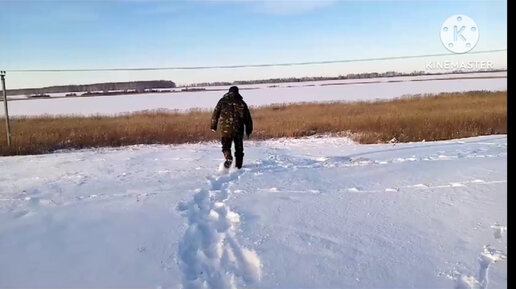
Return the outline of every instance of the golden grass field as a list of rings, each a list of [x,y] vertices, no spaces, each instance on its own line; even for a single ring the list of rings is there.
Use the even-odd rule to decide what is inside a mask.
[[[401,142],[441,140],[492,134],[507,134],[507,92],[494,92],[476,91],[461,93],[446,93],[430,96],[416,96],[387,101],[371,102],[313,104],[300,104],[251,108],[255,129],[251,138],[257,140],[285,137],[299,137],[317,134],[330,133],[349,136],[361,143],[371,143],[386,142],[394,138]],[[104,116],[90,117],[42,117],[18,118],[11,120],[12,134],[12,146],[6,147],[4,119],[0,122],[0,155],[38,154],[51,152],[59,149],[116,146],[139,144],[176,144],[217,140],[220,134],[210,131],[211,112],[191,111],[187,113],[138,113],[121,116],[108,117]]]

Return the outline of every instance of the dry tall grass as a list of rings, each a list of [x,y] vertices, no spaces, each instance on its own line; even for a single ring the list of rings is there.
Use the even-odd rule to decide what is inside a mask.
[[[507,134],[507,92],[478,92],[440,94],[433,96],[421,96],[382,102],[337,103],[327,104],[301,104],[263,107],[250,110],[256,127],[252,139],[265,139],[283,137],[298,137],[322,133],[336,133],[345,132],[361,143],[370,143],[385,142],[395,138],[401,142],[428,140],[439,140],[493,134]],[[5,130],[3,123],[0,127],[0,155],[33,154],[45,153],[60,149],[131,145],[132,144],[173,144],[214,140],[219,139],[219,134],[211,132],[209,128],[211,113],[194,111],[187,113],[145,113],[114,117],[43,117],[16,119],[12,120],[13,143],[11,147],[7,147],[4,140]]]

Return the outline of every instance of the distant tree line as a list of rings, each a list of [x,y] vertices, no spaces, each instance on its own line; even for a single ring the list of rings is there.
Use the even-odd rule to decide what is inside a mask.
[[[121,82],[111,82],[81,85],[73,85],[53,86],[41,88],[13,89],[7,91],[7,95],[42,95],[50,93],[63,93],[68,92],[72,93],[77,92],[98,92],[121,91],[127,91],[144,92],[147,90],[169,88],[174,88],[177,86],[173,81],[159,80],[153,81],[143,81]]]
[[[364,73],[351,73],[346,75],[313,77],[298,77],[276,78],[257,80],[239,80],[231,82],[206,82],[189,84],[183,86],[188,87],[219,86],[243,85],[256,84],[278,83],[295,82],[323,81],[328,80],[362,79],[385,77],[408,76],[431,75],[437,75],[450,74],[450,72],[443,73],[431,73],[424,71],[415,71],[408,73],[404,73],[391,71],[380,73],[376,72]],[[491,72],[502,71],[507,71],[505,70],[496,70],[474,71],[460,71],[459,70],[451,72],[452,74],[463,73]]]
[[[156,92],[155,89],[176,88],[176,84],[172,81],[160,80],[152,81],[113,82],[111,82],[83,85],[75,85],[53,86],[41,88],[12,89],[7,91],[7,95],[25,95],[35,97],[45,97],[45,94],[52,93],[70,93],[66,96],[82,96],[118,94]],[[364,73],[352,73],[344,75],[334,76],[306,77],[298,77],[276,78],[257,80],[238,80],[230,82],[222,82],[224,81],[194,83],[180,86],[186,89],[181,91],[195,91],[192,87],[222,86],[276,83],[301,82],[333,80],[358,79],[404,76],[433,75],[453,74],[464,73],[492,72],[507,71],[502,69],[490,69],[479,71],[463,71],[457,70],[452,72],[440,73],[431,73],[423,71],[415,71],[408,73],[389,71],[381,73],[376,72]]]

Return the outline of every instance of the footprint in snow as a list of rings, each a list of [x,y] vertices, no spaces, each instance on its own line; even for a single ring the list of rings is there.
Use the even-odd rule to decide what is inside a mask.
[[[414,185],[408,186],[410,188],[415,188],[424,189],[428,189],[429,187],[428,185],[424,184],[418,184]]]
[[[465,187],[467,186],[459,182],[453,182],[455,183],[450,183],[450,186],[453,187]]]
[[[491,226],[491,228],[493,231],[493,235],[495,239],[501,239],[503,236],[504,232],[508,231],[506,226],[498,225],[500,224],[496,223],[495,224]]]
[[[18,211],[13,213],[13,217],[16,219],[23,217],[30,213],[30,211],[26,210],[21,210],[23,211]]]
[[[453,272],[452,277],[455,281],[455,289],[484,289],[488,288],[489,282],[488,274],[490,266],[495,263],[505,261],[507,260],[507,253],[503,251],[493,248],[489,245],[485,245],[477,260],[478,260],[478,266],[479,264],[477,276],[467,275],[457,271]],[[501,238],[501,234],[504,228],[506,231],[506,226],[500,226],[498,223],[490,227],[495,230],[494,235],[495,239]]]

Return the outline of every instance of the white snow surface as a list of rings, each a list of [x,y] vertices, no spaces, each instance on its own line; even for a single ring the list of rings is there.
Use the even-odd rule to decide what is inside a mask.
[[[297,103],[304,102],[345,102],[387,100],[414,94],[435,94],[445,92],[458,92],[478,90],[499,91],[507,91],[507,72],[502,72],[491,73],[457,74],[442,75],[339,80],[289,83],[245,85],[240,86],[242,95],[247,104],[254,107],[275,104]],[[88,97],[75,97],[48,99],[14,100],[9,103],[9,112],[11,116],[72,115],[89,116],[94,115],[114,115],[142,111],[169,110],[182,112],[194,109],[211,110],[229,87],[206,87],[207,91],[164,93],[155,93],[120,95]],[[218,88],[225,91],[212,91]],[[461,77],[466,79],[452,79]]]
[[[0,157],[0,287],[5,288],[451,288],[507,288],[507,138],[505,134],[435,142],[359,145],[346,138],[320,137],[245,142],[244,169],[219,170],[223,157],[218,143],[174,145],[145,145],[60,152],[47,155]]]

